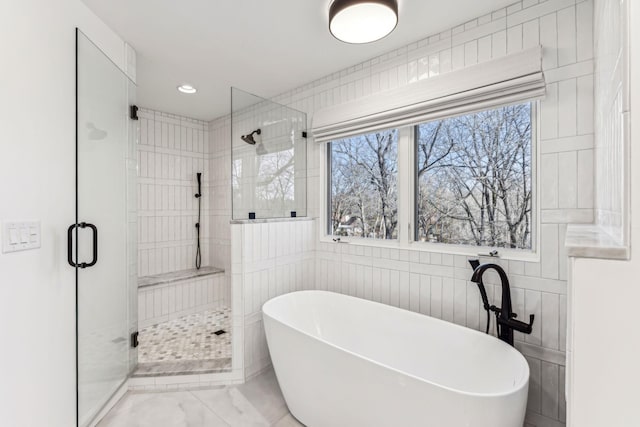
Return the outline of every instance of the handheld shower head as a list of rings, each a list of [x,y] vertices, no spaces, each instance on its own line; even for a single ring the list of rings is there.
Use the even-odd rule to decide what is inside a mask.
[[[202,196],[201,189],[201,179],[202,173],[198,172],[196,175],[197,179],[198,189],[197,195],[196,193],[195,196],[196,198],[200,198]]]
[[[245,135],[242,135],[241,138],[243,141],[251,145],[255,145],[257,143],[256,142],[253,136],[255,134],[260,135],[261,133],[261,129],[257,129],[255,130],[249,134]]]

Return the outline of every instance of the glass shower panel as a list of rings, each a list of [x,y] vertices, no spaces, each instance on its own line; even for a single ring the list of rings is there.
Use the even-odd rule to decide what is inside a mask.
[[[232,87],[232,107],[231,124],[233,219],[300,217],[307,215],[307,170],[306,137],[307,118],[305,113],[245,92]]]
[[[135,100],[135,86],[116,65],[109,60],[85,35],[77,30],[77,172],[77,202],[76,223],[70,227],[70,263],[76,266],[77,309],[77,358],[78,426],[89,425],[97,414],[124,382],[135,365],[135,358],[131,351],[130,334],[136,324],[136,197],[135,191],[137,156],[136,146],[137,124],[129,118],[129,107]]]

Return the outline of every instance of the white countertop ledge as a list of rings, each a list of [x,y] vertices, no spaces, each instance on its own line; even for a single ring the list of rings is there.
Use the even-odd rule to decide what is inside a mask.
[[[567,229],[565,245],[568,257],[585,258],[610,259],[625,260],[629,259],[630,252],[628,246],[623,245],[613,238],[601,227],[596,225],[570,224]]]

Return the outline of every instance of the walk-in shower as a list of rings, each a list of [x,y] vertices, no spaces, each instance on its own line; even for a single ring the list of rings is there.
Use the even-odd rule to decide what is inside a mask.
[[[138,189],[139,199],[138,209],[139,233],[138,295],[139,327],[138,367],[133,376],[191,375],[227,372],[231,369],[231,341],[232,335],[228,281],[222,266],[216,264],[212,249],[211,212],[213,203],[210,141],[209,124],[203,121],[142,108],[138,112],[141,130],[138,148],[140,161]],[[225,333],[215,334],[222,329]]]

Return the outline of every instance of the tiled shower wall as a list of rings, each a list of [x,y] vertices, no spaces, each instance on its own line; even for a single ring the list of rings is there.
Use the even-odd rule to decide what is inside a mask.
[[[261,309],[263,304],[271,298],[294,291],[315,289],[316,278],[315,269],[315,220],[301,218],[296,220],[273,222],[234,224],[231,226],[232,238],[232,280],[234,296],[233,317],[244,324],[244,349],[243,370],[246,378],[253,376],[270,365],[270,359],[265,336]],[[235,318],[241,313],[242,319]]]
[[[629,200],[628,189],[628,164],[630,123],[629,114],[628,65],[627,44],[624,38],[627,32],[628,23],[624,22],[622,12],[628,5],[629,0],[615,1],[595,0],[595,18],[594,25],[596,37],[595,42],[595,103],[597,113],[595,117],[596,137],[596,173],[598,177],[596,191],[596,223],[601,226],[622,244],[628,244],[628,226],[624,213],[626,209],[625,200]]]
[[[212,225],[211,246],[213,264],[226,270],[231,295],[227,297],[232,303],[232,327],[234,331],[232,371],[242,378],[247,378],[261,371],[270,364],[260,309],[263,303],[269,299],[287,292],[304,289],[315,289],[315,221],[304,218],[271,222],[241,222],[229,225],[232,219],[231,184],[231,121],[229,116],[209,122],[211,153],[212,189],[211,221]]]
[[[211,206],[210,215],[211,228],[210,241],[212,262],[214,266],[222,268],[229,273],[231,269],[231,231],[230,222],[232,217],[231,186],[231,119],[227,117],[209,122],[208,126],[210,139],[210,164],[209,169],[212,175],[211,184]]]
[[[527,424],[541,426],[563,426],[565,417],[564,393],[567,262],[563,244],[567,223],[591,223],[594,219],[594,121],[593,0],[525,0],[326,77],[276,97],[275,101],[308,113],[310,120],[316,110],[459,69],[540,44],[544,47],[543,62],[547,84],[547,94],[538,111],[538,177],[539,261],[499,261],[511,278],[515,311],[522,316],[536,314],[533,333],[527,336],[517,335],[517,345],[529,361],[531,373]],[[301,287],[312,286],[360,296],[425,313],[476,329],[483,329],[485,320],[476,286],[468,282],[471,272],[466,257],[434,252],[318,242],[316,236],[315,273]],[[322,204],[322,174],[320,168],[324,148],[309,141],[308,174],[309,197],[308,204],[309,216],[319,218]],[[230,204],[230,152],[222,152],[211,161],[218,169],[227,168],[215,198]],[[229,243],[230,207],[214,220],[213,234],[224,247]],[[229,119],[220,119],[211,124],[213,144],[228,144]],[[268,287],[271,281],[251,285],[253,292]],[[495,287],[489,289],[490,296],[500,297]],[[249,242],[240,239],[242,252]],[[292,239],[280,234],[279,241]],[[240,225],[249,229],[260,225]]]
[[[143,109],[138,112],[140,125],[138,199],[138,275],[144,276],[195,268],[196,240],[197,200],[194,196],[197,191],[196,172],[203,172],[201,236],[202,265],[211,265],[209,246],[210,221],[209,214],[210,199],[209,190],[211,179],[209,175],[209,130],[206,122]]]

